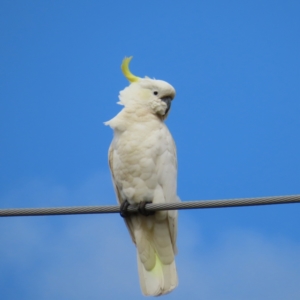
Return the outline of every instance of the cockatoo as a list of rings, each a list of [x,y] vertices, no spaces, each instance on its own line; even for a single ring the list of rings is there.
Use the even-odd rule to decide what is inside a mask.
[[[175,96],[175,90],[168,82],[147,78],[140,78],[132,74],[129,69],[129,64],[132,57],[124,59],[121,66],[124,75],[129,80],[130,85],[120,92],[118,104],[125,106],[116,116],[104,124],[110,126],[115,133],[109,149],[109,164],[118,201],[121,206],[121,214],[124,218],[132,239],[137,249],[137,255],[138,269],[142,293],[147,296],[159,296],[170,292],[178,285],[178,281],[175,263],[177,227],[177,211],[172,210],[166,211],[158,211],[153,214],[146,213],[145,204],[150,202],[155,203],[168,203],[180,201],[177,195],[177,159],[175,142],[164,122],[170,110],[171,102]],[[126,208],[130,205],[140,205],[140,214],[126,214]]]

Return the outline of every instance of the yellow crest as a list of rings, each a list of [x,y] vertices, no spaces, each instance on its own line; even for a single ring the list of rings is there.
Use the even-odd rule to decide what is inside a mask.
[[[132,56],[130,57],[125,57],[123,61],[122,62],[121,68],[124,75],[129,81],[130,83],[137,82],[139,79],[140,78],[136,76],[131,73],[129,69],[129,64],[132,58]]]

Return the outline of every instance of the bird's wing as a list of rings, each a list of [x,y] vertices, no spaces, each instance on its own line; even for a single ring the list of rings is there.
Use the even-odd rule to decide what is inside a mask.
[[[160,183],[162,187],[165,200],[166,203],[171,203],[181,201],[177,195],[177,161],[176,148],[174,140],[169,132],[167,132],[164,141],[166,144],[167,142],[166,149],[160,158],[160,162],[158,164],[158,169],[160,176]],[[177,218],[178,212],[175,210],[168,210],[168,221],[170,234],[174,252],[176,255],[177,251],[176,245],[177,229]]]
[[[114,160],[114,150],[112,145],[111,143],[109,150],[109,166],[110,168],[113,181],[114,188],[116,193],[118,202],[120,205],[122,204],[124,200],[122,198],[119,190],[116,184],[115,178],[113,169],[114,170],[113,166]],[[132,239],[133,243],[136,244],[136,240],[135,239],[133,230],[133,226],[132,222],[130,218],[129,218],[124,219],[124,220],[129,231]]]

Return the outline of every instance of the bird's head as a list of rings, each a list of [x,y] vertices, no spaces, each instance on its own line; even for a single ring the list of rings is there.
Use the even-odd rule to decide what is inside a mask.
[[[143,78],[138,77],[132,74],[129,69],[129,64],[132,58],[133,57],[129,57],[124,59],[121,66],[122,71],[125,76],[129,81],[130,85],[120,92],[120,104],[124,105],[127,107],[131,106],[133,109],[134,107],[141,108],[150,109],[151,112],[156,115],[160,118],[164,120],[167,116],[171,106],[171,103],[175,96],[175,89],[168,83],[164,81],[160,80],[151,79],[147,77]]]

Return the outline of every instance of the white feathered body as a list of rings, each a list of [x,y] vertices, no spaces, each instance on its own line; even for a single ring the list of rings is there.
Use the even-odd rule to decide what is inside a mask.
[[[109,163],[118,200],[120,204],[126,200],[132,205],[146,200],[155,203],[179,202],[177,195],[177,163],[175,142],[163,121],[163,117],[158,112],[162,105],[165,112],[164,103],[160,103],[145,90],[133,84],[120,93],[120,104],[125,105],[122,111],[115,117],[106,123],[114,130],[114,137],[109,150]],[[133,241],[136,245],[138,266],[141,287],[143,294],[156,296],[168,293],[176,287],[178,282],[174,257],[177,251],[176,247],[177,225],[177,211],[170,210],[168,211],[160,211],[151,216],[131,215],[125,219]],[[150,96],[151,100],[147,101]]]

